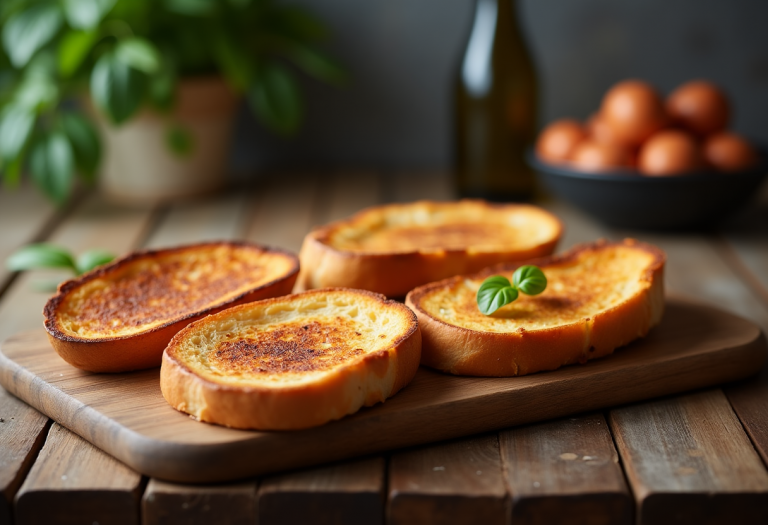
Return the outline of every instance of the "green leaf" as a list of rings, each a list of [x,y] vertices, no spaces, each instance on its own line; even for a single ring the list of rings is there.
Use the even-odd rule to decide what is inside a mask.
[[[149,94],[150,100],[154,107],[161,110],[170,110],[173,106],[175,98],[175,90],[177,78],[175,69],[169,59],[162,60],[161,66],[158,72],[149,78]]]
[[[67,136],[72,146],[76,166],[87,182],[92,183],[95,181],[95,173],[101,158],[101,144],[99,136],[96,130],[90,122],[86,118],[79,114],[73,113],[64,113],[61,117],[61,125],[64,132]]]
[[[537,295],[543,292],[547,286],[547,281],[546,277],[541,269],[532,265],[526,265],[518,268],[513,275],[513,282],[515,287],[520,291],[528,295]]]
[[[41,190],[56,203],[61,204],[70,196],[74,172],[74,156],[71,144],[64,133],[56,131],[52,133],[35,143],[30,153],[30,169],[33,179]]]
[[[168,130],[165,137],[168,148],[175,154],[180,157],[187,157],[194,149],[194,138],[189,131],[189,130],[179,125],[173,125]]]
[[[98,249],[92,249],[94,250],[89,250],[81,254],[78,258],[76,264],[76,268],[78,275],[89,271],[97,267],[110,262],[116,257],[114,255],[106,251]]]
[[[55,61],[49,59],[48,53],[41,53],[35,57],[28,67],[23,79],[15,94],[14,100],[17,105],[22,106],[38,113],[42,112],[54,106],[58,101],[59,93],[58,84],[54,77],[56,69]]]
[[[151,74],[157,71],[160,65],[160,54],[154,45],[148,41],[142,38],[128,38],[120,42],[117,47],[115,53],[118,60],[140,71]]]
[[[251,59],[242,49],[235,45],[228,36],[223,34],[218,35],[214,44],[214,51],[216,60],[223,74],[234,88],[240,91],[246,91],[252,82],[253,72],[253,68],[251,64]]]
[[[288,54],[295,64],[301,68],[308,74],[323,81],[340,84],[347,80],[348,75],[345,69],[327,55],[316,49],[298,42],[295,42],[290,45]]]
[[[2,167],[3,181],[7,188],[14,188],[18,186],[21,176],[21,168],[23,164],[23,155],[19,155],[14,161],[7,163]]]
[[[21,152],[28,140],[32,132],[35,121],[35,114],[27,108],[16,105],[6,107],[0,120],[0,159],[6,162],[12,162]]]
[[[58,64],[59,72],[66,78],[70,77],[79,67],[87,56],[97,39],[98,35],[96,31],[72,31],[65,34],[61,42],[59,49]]]
[[[513,287],[508,279],[499,275],[488,277],[483,283],[482,283],[476,295],[476,299],[480,312],[488,316],[503,306],[512,302],[517,299],[518,295],[517,288]]]
[[[303,111],[301,96],[297,82],[287,69],[275,63],[267,63],[261,67],[249,94],[249,100],[254,111],[266,126],[274,131],[286,135],[295,133],[300,126]]]
[[[63,0],[64,12],[68,22],[71,27],[77,29],[91,29],[97,26],[104,16],[114,5],[116,0]]]
[[[2,29],[2,35],[3,45],[13,65],[18,68],[25,66],[36,52],[50,41],[61,27],[63,20],[60,8],[56,3],[37,3],[27,9],[14,14],[7,21]]]
[[[21,271],[44,268],[65,268],[76,271],[76,265],[74,260],[70,253],[65,249],[54,245],[43,243],[26,245],[10,255],[6,261],[6,267],[11,271]]]
[[[216,6],[216,0],[164,0],[165,6],[169,11],[188,16],[203,16],[211,14],[214,10]]]
[[[113,53],[108,53],[101,56],[95,65],[91,75],[91,95],[94,101],[110,118],[114,124],[122,123],[132,116],[139,107],[143,98],[146,80],[145,76],[120,59]]]
[[[284,6],[277,12],[273,13],[269,20],[269,26],[281,34],[304,40],[319,40],[327,37],[328,31],[326,27],[322,22],[302,8],[298,7]]]

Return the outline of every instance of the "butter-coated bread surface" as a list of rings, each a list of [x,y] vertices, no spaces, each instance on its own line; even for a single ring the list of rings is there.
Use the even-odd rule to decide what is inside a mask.
[[[291,253],[254,244],[233,242],[211,242],[167,249],[135,252],[60,285],[57,293],[47,303],[44,309],[45,324],[52,346],[65,361],[80,369],[96,372],[120,372],[159,366],[164,348],[176,332],[194,320],[234,305],[290,293],[298,274],[298,258]]]
[[[344,289],[324,289],[265,300],[231,308],[191,324],[174,337],[164,353],[161,369],[161,391],[169,405],[199,420],[241,429],[288,430],[318,426],[389,398],[411,381],[419,365],[421,338],[416,317],[406,306],[367,291]]]
[[[473,275],[455,277],[420,287],[410,292],[405,302],[417,315],[423,335],[422,364],[453,374],[480,376],[518,376],[602,357],[646,334],[661,318],[664,306],[663,273],[665,254],[654,246],[628,239],[621,242],[600,241],[575,247],[564,254],[521,263],[491,267]],[[511,280],[515,269],[523,264],[535,264],[543,270],[548,282],[546,290],[537,296],[519,295],[518,299],[488,316],[481,313],[476,302],[477,289],[488,276],[501,275]]]
[[[521,204],[493,204],[478,200],[463,200],[454,202],[421,201],[403,204],[389,204],[365,209],[349,218],[316,229],[306,236],[300,254],[302,268],[298,282],[298,289],[308,289],[342,286],[369,290],[395,298],[402,298],[414,287],[454,275],[475,272],[490,265],[548,255],[553,252],[562,233],[562,225],[554,215],[536,206]]]

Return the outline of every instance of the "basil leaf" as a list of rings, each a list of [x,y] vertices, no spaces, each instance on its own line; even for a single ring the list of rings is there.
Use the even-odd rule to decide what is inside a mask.
[[[114,124],[122,123],[132,116],[139,107],[143,98],[146,78],[142,72],[138,71],[122,60],[114,53],[107,53],[99,58],[92,71],[90,84],[92,97],[95,102],[110,118]]]
[[[532,265],[526,265],[518,268],[513,275],[513,282],[515,287],[522,292],[528,295],[537,295],[543,292],[547,286],[547,281],[546,277],[541,269]]]
[[[111,262],[115,258],[114,255],[103,250],[93,249],[94,250],[89,250],[81,254],[78,258],[76,263],[76,267],[78,274],[82,274],[91,270],[98,266]]]
[[[2,29],[2,35],[3,45],[13,65],[18,68],[25,66],[36,52],[50,41],[59,30],[63,22],[63,18],[59,7],[56,3],[44,4],[40,3],[32,6],[11,16],[7,21]]]
[[[75,263],[71,255],[67,250],[51,244],[40,243],[38,244],[31,244],[24,247],[11,254],[6,261],[7,268],[11,271],[21,271],[42,268],[67,268],[72,270],[76,269]]]
[[[61,204],[68,198],[71,191],[74,169],[74,157],[71,144],[65,135],[61,132],[53,132],[36,143],[33,147],[30,154],[30,169],[33,179],[43,192],[56,203]]]
[[[489,315],[503,306],[512,302],[517,299],[518,295],[517,289],[513,287],[508,279],[502,276],[498,275],[487,278],[481,285],[477,292],[476,299],[479,310],[485,315]]]
[[[301,122],[303,110],[301,97],[298,85],[295,79],[286,68],[274,63],[267,63],[260,67],[254,84],[251,89],[249,100],[255,112],[266,126],[279,133],[289,135],[296,132]]]

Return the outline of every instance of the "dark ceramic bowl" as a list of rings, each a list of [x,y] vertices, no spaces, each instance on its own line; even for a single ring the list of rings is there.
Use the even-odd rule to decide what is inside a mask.
[[[529,164],[539,172],[547,188],[561,198],[573,204],[608,225],[619,227],[664,230],[694,229],[711,227],[735,212],[749,201],[768,173],[768,151],[760,149],[760,161],[756,167],[747,171],[729,174],[706,172],[664,177],[650,177],[631,172],[586,173],[565,167],[548,164],[540,160],[532,150],[528,154]]]

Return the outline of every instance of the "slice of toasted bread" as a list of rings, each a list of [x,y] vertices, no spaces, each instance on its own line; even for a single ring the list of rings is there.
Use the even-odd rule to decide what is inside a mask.
[[[191,324],[174,337],[164,353],[161,371],[161,390],[166,400],[175,408],[200,420],[237,428],[272,430],[300,429],[319,425],[355,412],[360,408],[384,401],[410,382],[419,366],[421,338],[416,317],[406,306],[366,291],[346,289],[325,289],[261,301],[229,309]]]
[[[493,204],[477,200],[464,200],[456,202],[440,202],[422,201],[405,204],[391,204],[365,209],[348,219],[317,228],[305,238],[300,254],[301,270],[298,282],[299,289],[339,286],[366,289],[392,297],[403,297],[414,287],[458,274],[474,272],[493,264],[544,256],[552,253],[562,233],[562,225],[555,216],[538,207],[518,204]]]
[[[77,368],[95,372],[117,372],[160,366],[163,350],[175,333],[194,320],[234,305],[290,293],[298,273],[298,258],[290,253],[253,244],[230,242],[212,242],[161,250],[136,252],[60,285],[57,293],[47,303],[44,309],[45,324],[52,346],[63,359]]]
[[[519,295],[518,299],[487,317],[479,311],[475,295],[482,282],[491,275],[502,275],[510,279],[518,264],[492,267],[470,276],[459,276],[420,287],[409,293],[406,302],[417,314],[423,336],[422,364],[457,375],[496,376],[518,376],[604,356],[646,334],[661,319],[664,305],[663,279],[664,252],[653,246],[628,239],[621,242],[599,242],[578,246],[561,255],[525,262],[541,267],[548,281],[546,291],[536,296]]]

